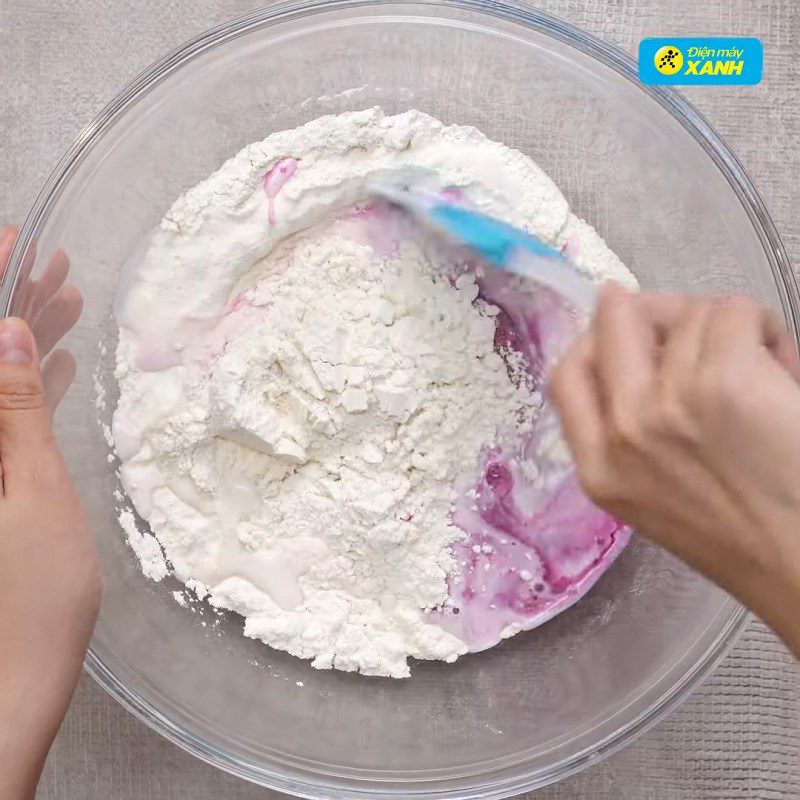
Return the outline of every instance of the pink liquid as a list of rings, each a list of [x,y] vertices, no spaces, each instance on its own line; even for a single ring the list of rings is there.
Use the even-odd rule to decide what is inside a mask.
[[[274,225],[276,220],[275,213],[275,199],[288,180],[297,172],[298,160],[292,157],[285,157],[278,160],[274,166],[263,176],[263,187],[268,200],[268,220],[270,225]]]
[[[571,261],[575,261],[579,258],[581,251],[581,244],[579,236],[576,234],[571,234],[566,240],[562,246],[561,249],[562,254]]]
[[[540,491],[534,508],[523,507],[518,498],[531,488],[498,453],[486,457],[485,469],[474,498],[463,497],[457,502],[453,522],[467,533],[467,538],[451,546],[460,570],[450,581],[450,606],[435,613],[447,618],[444,625],[465,640],[472,652],[496,645],[508,625],[516,625],[520,630],[535,627],[576,602],[593,584],[628,541],[631,532],[620,523],[593,506],[580,489],[573,471],[566,474],[551,487]]]

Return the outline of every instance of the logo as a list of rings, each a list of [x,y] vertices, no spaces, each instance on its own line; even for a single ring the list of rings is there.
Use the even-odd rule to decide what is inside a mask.
[[[654,64],[659,73],[666,75],[673,75],[679,72],[684,62],[683,54],[677,46],[667,45],[658,49],[653,58]]]
[[[641,40],[639,47],[639,77],[645,84],[696,85],[751,85],[761,82],[763,67],[763,47],[759,39],[750,37],[654,37]]]

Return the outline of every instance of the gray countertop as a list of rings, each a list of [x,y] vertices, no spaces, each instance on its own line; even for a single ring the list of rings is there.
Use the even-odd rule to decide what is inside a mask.
[[[262,4],[241,0],[0,0],[0,67],[0,222],[20,222],[47,173],[78,131],[123,84],[162,53],[207,28]],[[800,668],[765,626],[755,621],[712,677],[663,723],[622,752],[598,767],[536,793],[536,800],[616,799],[637,800],[800,798]],[[800,261],[800,2],[787,0],[550,0],[534,4],[632,52],[642,36],[671,34],[756,35],[765,45],[765,79],[760,86],[731,89],[697,89],[687,93],[739,155],[766,201],[795,265]],[[280,797],[277,793],[254,787],[206,766],[149,731],[86,678],[82,682],[45,769],[39,793],[41,800],[245,800]]]

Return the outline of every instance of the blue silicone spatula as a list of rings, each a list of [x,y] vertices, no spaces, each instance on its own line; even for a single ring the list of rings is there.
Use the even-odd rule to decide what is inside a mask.
[[[425,225],[438,231],[453,243],[472,250],[495,268],[513,272],[542,285],[559,294],[577,311],[590,315],[596,303],[596,286],[559,251],[535,236],[484,214],[447,201],[428,190],[416,176],[399,171],[378,175],[372,179],[369,186],[371,193],[404,209]]]

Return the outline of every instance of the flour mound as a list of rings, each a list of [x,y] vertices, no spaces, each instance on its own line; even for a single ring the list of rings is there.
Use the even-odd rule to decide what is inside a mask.
[[[390,118],[375,110],[321,119],[246,148],[214,175],[178,200],[131,269],[134,279],[117,307],[120,333],[116,367],[121,393],[112,428],[125,490],[159,542],[175,576],[205,593],[213,606],[234,610],[245,618],[244,634],[311,661],[314,666],[396,677],[408,676],[407,657],[453,661],[468,648],[464,640],[427,616],[450,602],[448,580],[457,570],[450,546],[465,535],[450,520],[456,482],[479,471],[484,452],[529,430],[542,401],[494,348],[496,308],[478,299],[478,288],[469,274],[452,281],[429,247],[411,240],[383,247],[366,237],[360,212],[352,213],[372,175],[388,167],[415,166],[435,171],[485,210],[555,241],[578,225],[555,186],[532,161],[466,127],[448,127],[417,111]],[[592,272],[628,274],[592,229],[578,230],[592,244]]]

